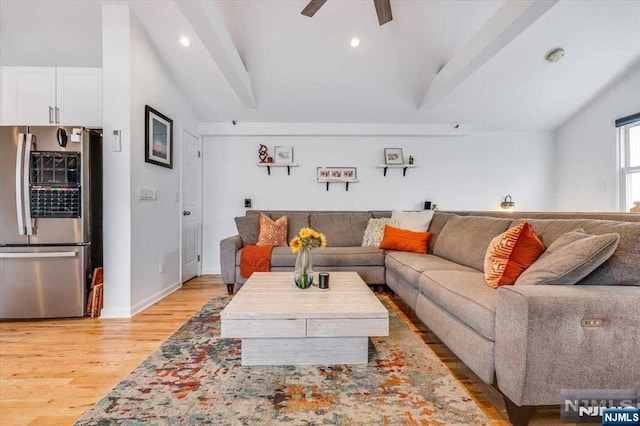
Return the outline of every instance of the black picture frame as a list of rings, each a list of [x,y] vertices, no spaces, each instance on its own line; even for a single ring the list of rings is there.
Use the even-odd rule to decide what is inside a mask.
[[[173,120],[148,105],[145,105],[145,162],[171,169],[173,168]]]

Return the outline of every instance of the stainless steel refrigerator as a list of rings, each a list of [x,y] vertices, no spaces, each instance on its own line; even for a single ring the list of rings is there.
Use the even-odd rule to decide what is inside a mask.
[[[85,314],[87,282],[96,259],[92,259],[92,204],[92,189],[101,178],[91,173],[92,155],[100,155],[97,148],[90,145],[101,145],[101,135],[81,128],[32,126],[28,127],[0,127],[0,319],[71,317],[79,317]],[[101,191],[93,191],[101,197]]]

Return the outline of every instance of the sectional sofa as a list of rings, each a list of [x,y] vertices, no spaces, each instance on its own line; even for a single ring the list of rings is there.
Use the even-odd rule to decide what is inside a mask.
[[[526,425],[535,405],[560,405],[560,390],[565,389],[640,389],[640,215],[623,214],[462,212],[436,212],[428,229],[432,235],[427,254],[383,250],[360,246],[369,218],[391,217],[391,211],[343,212],[293,211],[264,211],[273,219],[288,215],[290,236],[305,225],[326,234],[329,248],[314,251],[314,269],[327,271],[346,270],[357,271],[369,285],[385,284],[415,311],[418,317],[472,370],[486,383],[493,384],[503,393],[511,422]],[[546,247],[567,232],[580,228],[589,234],[616,233],[620,235],[618,246],[607,261],[575,285],[511,285],[493,289],[484,282],[483,266],[486,250],[493,238],[524,220],[529,222]],[[237,219],[239,234],[221,241],[221,263],[223,280],[230,288],[245,281],[238,275],[242,246],[257,238],[257,211],[248,211],[245,217]],[[270,261],[272,270],[291,270],[296,258],[287,247],[275,247]]]

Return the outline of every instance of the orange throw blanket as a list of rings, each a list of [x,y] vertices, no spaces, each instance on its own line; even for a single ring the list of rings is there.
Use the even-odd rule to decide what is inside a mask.
[[[240,268],[240,276],[244,278],[249,278],[253,272],[266,272],[270,271],[270,262],[273,246],[269,245],[265,246],[248,245],[243,248],[241,255]]]

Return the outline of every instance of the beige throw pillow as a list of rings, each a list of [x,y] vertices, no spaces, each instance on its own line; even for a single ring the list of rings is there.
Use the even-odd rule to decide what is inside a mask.
[[[390,218],[373,218],[369,220],[364,235],[362,245],[364,247],[374,247],[378,248],[383,238],[385,225],[389,225],[394,227],[398,227],[397,220]]]
[[[404,211],[392,210],[392,219],[396,219],[398,223],[397,227],[402,229],[411,230],[417,232],[424,232],[428,231],[429,226],[434,214],[434,210],[412,211]]]
[[[575,284],[595,270],[611,256],[617,247],[620,237],[618,233],[612,233],[597,235],[586,234],[581,228],[563,235],[554,241],[540,257],[516,279],[515,285],[571,285]]]

